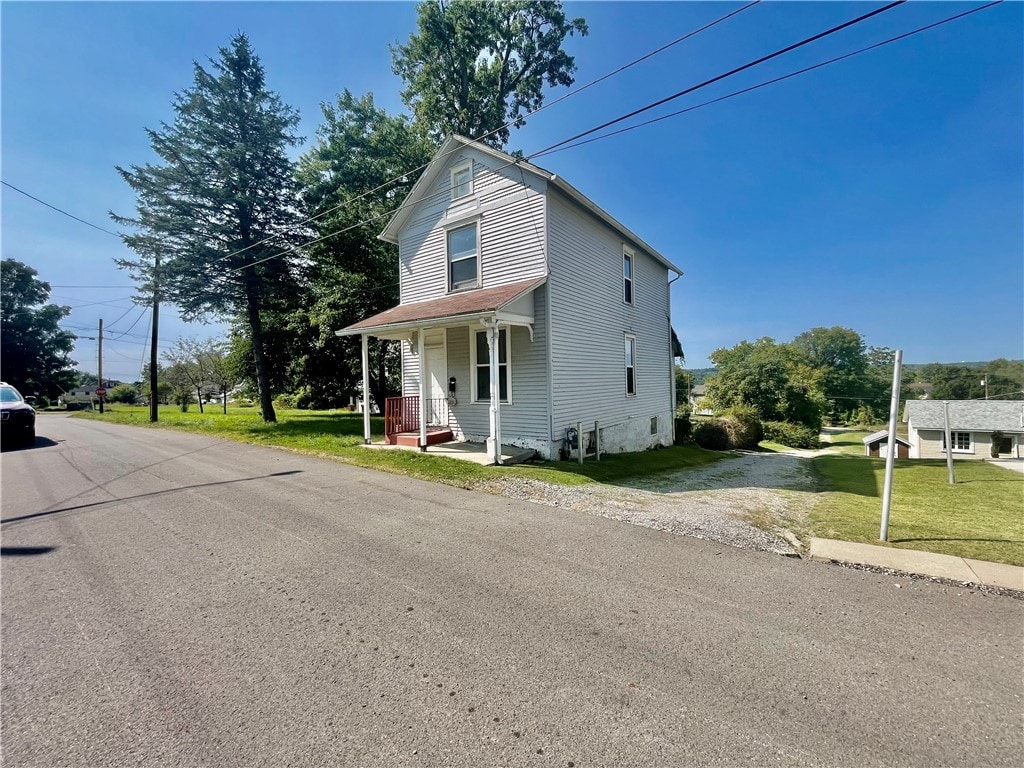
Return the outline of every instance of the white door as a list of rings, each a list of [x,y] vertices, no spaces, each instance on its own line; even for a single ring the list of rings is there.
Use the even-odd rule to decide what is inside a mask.
[[[428,401],[426,405],[427,425],[440,425],[447,426],[447,409],[446,405],[447,389],[446,333],[442,330],[435,333],[428,333],[424,338],[424,366],[426,378],[426,394]]]

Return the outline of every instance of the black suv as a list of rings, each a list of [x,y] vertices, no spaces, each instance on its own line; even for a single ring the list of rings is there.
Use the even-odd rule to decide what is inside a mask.
[[[25,400],[17,389],[6,383],[0,381],[0,441],[5,447],[16,442],[23,442],[27,444],[34,444],[36,439],[35,430],[35,410]]]

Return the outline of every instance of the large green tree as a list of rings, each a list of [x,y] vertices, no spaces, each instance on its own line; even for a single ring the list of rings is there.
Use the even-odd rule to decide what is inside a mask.
[[[569,86],[574,82],[575,61],[562,47],[565,38],[575,34],[586,35],[588,31],[584,18],[567,19],[560,2],[541,2],[534,0],[440,0],[427,0],[418,6],[417,30],[404,45],[392,46],[393,68],[406,84],[402,97],[417,119],[437,138],[453,132],[472,138],[487,137],[488,144],[501,148],[509,141],[508,123],[519,126],[524,115],[543,105],[544,87]]]
[[[0,263],[0,325],[2,332],[0,339],[0,379],[17,386],[24,394],[38,394],[53,398],[74,386],[77,376],[74,369],[75,361],[68,358],[74,344],[75,335],[59,327],[59,322],[71,312],[69,307],[47,303],[50,293],[49,283],[38,279],[36,270],[10,257]]]
[[[354,390],[360,378],[360,343],[357,337],[338,339],[333,332],[399,303],[398,257],[394,247],[377,238],[388,217],[416,179],[416,174],[404,175],[430,161],[437,145],[404,116],[393,116],[375,105],[372,94],[356,97],[346,90],[332,103],[323,105],[324,123],[318,128],[316,143],[301,157],[297,176],[302,190],[303,213],[312,218],[316,238],[307,251],[311,261],[304,275],[305,298],[286,322],[296,339],[289,351],[289,378],[310,388],[314,403],[342,404]],[[397,353],[394,344],[373,342],[371,346],[369,393],[378,404],[399,385]]]
[[[821,372],[808,364],[802,353],[791,344],[779,344],[766,336],[754,342],[742,341],[734,347],[715,350],[709,357],[718,369],[716,374],[707,380],[706,395],[716,410],[722,410],[741,405],[749,406],[755,409],[762,420],[800,423],[816,429],[820,427],[826,403],[821,387]]]
[[[194,85],[174,97],[174,120],[146,133],[160,162],[117,169],[136,194],[136,217],[113,217],[137,230],[123,239],[141,258],[117,262],[132,271],[148,296],[156,289],[179,307],[185,319],[234,318],[249,336],[262,415],[266,421],[276,421],[265,352],[263,312],[294,290],[293,261],[283,254],[299,235],[293,164],[286,150],[300,141],[294,133],[299,115],[266,86],[264,69],[245,35],[238,34],[208,68],[194,64]]]

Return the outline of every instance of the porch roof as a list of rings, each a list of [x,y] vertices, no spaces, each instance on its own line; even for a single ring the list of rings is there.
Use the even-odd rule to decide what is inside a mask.
[[[496,313],[534,290],[546,281],[546,276],[493,287],[450,294],[440,298],[399,305],[335,332],[338,337],[363,334],[376,335],[381,332],[418,328],[430,321],[461,321]]]

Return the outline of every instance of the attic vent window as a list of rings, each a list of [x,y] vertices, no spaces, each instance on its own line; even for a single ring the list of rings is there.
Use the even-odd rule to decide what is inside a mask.
[[[452,168],[451,173],[451,199],[454,200],[471,195],[473,192],[473,169],[472,160]]]

